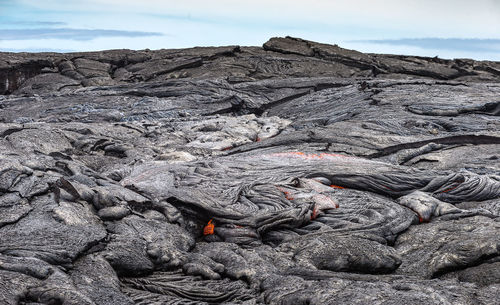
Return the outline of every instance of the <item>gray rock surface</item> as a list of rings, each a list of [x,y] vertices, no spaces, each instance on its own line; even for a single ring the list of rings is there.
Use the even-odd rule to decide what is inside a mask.
[[[369,54],[295,38],[273,38],[260,47],[220,47],[149,51],[118,50],[83,53],[0,53],[0,304],[500,304],[500,62]]]

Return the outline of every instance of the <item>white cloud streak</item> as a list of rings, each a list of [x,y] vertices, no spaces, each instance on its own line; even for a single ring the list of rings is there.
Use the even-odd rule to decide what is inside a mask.
[[[129,12],[149,14],[149,13],[199,17],[210,17],[214,19],[253,20],[268,22],[293,23],[298,24],[315,22],[333,26],[341,24],[348,25],[368,26],[385,28],[392,27],[402,29],[409,33],[422,32],[421,36],[456,37],[500,38],[500,2],[493,0],[478,0],[474,1],[458,0],[349,0],[330,1],[326,0],[293,1],[279,0],[256,0],[252,1],[216,0],[209,1],[197,0],[146,0],[142,1],[122,0],[83,0],[79,1],[53,0],[40,1],[36,0],[22,0],[21,2],[29,6],[60,11],[99,12],[114,14]],[[380,38],[393,38],[391,37],[376,37]]]

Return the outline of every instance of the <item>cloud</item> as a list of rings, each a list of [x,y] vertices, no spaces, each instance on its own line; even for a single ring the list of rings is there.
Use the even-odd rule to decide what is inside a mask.
[[[42,21],[0,21],[1,26],[2,25],[6,25],[13,26],[11,25],[20,26],[62,26],[67,24],[63,22]]]
[[[99,50],[113,48],[149,49],[225,45],[260,45],[272,36],[293,36],[333,44],[348,45],[364,51],[397,52],[421,55],[485,58],[489,59],[498,58],[500,50],[490,38],[500,39],[500,0],[477,0],[472,2],[465,0],[340,0],[336,1],[326,0],[294,1],[286,0],[209,0],[149,0],[145,1],[129,0],[82,0],[78,1],[58,0],[0,0],[0,46],[22,50],[28,47],[85,50]],[[430,38],[423,42],[416,37],[454,37],[458,41],[434,41]],[[43,24],[44,21],[65,23]],[[170,34],[150,33],[167,31]],[[105,30],[86,30],[82,29],[109,29]],[[472,36],[478,41],[469,41]],[[9,24],[9,20],[19,22]]]
[[[0,40],[17,40],[40,39],[56,39],[79,40],[81,41],[90,40],[100,37],[134,37],[157,36],[164,36],[164,34],[155,32],[129,31],[96,29],[96,30],[60,28],[40,28],[36,29],[0,29]]]
[[[24,52],[36,53],[45,52],[65,53],[78,52],[75,50],[69,49],[65,49],[45,48],[24,48],[20,49],[10,48],[0,48],[0,52],[15,52],[13,53]]]
[[[477,39],[473,38],[469,39],[453,38],[406,38],[402,39],[372,40],[356,40],[352,42],[368,43],[401,46],[411,46],[426,49],[457,50],[471,52],[500,52],[500,39]]]

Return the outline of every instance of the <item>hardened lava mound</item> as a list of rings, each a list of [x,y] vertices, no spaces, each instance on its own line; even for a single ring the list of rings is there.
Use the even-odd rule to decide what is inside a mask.
[[[290,37],[273,38],[260,47],[220,47],[149,51],[116,50],[84,53],[0,53],[0,304],[107,304],[392,304],[500,304],[500,62],[369,54]]]

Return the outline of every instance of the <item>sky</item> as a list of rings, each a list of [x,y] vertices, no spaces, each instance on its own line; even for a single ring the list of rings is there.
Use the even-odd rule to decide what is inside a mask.
[[[57,52],[90,51],[110,49],[162,49],[227,45],[260,46],[271,37],[291,36],[339,46],[364,52],[428,56],[444,58],[469,58],[500,61],[500,0],[310,0],[306,1],[288,0],[133,0],[0,0],[0,51],[17,52],[29,52],[52,51]]]

